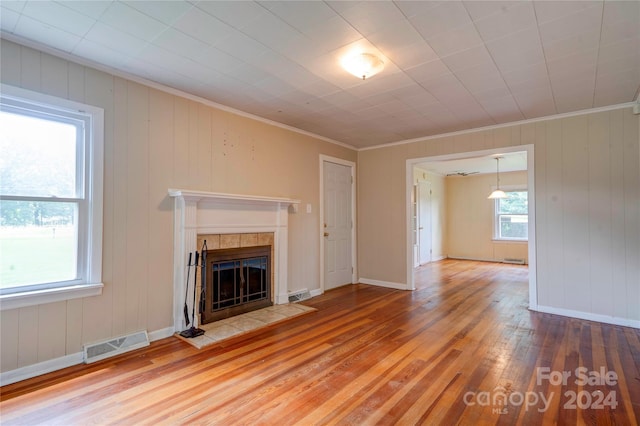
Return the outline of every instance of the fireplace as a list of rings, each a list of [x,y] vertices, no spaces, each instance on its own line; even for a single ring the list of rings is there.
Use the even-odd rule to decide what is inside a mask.
[[[211,322],[272,305],[271,290],[271,246],[257,246],[207,251],[204,299],[201,320],[202,324]]]
[[[289,207],[299,204],[299,200],[289,198],[220,193],[178,189],[169,189],[169,195],[175,200],[174,209],[174,270],[173,283],[174,331],[179,332],[186,328],[183,313],[188,254],[201,249],[203,243],[199,240],[206,239],[210,250],[248,247],[253,246],[271,245],[271,258],[269,279],[270,303],[277,304],[288,303],[287,259],[288,255],[288,216],[297,210]],[[189,313],[193,308],[193,299],[188,297],[187,306]],[[195,316],[196,327],[203,317]],[[219,235],[219,245],[216,245],[214,235]]]

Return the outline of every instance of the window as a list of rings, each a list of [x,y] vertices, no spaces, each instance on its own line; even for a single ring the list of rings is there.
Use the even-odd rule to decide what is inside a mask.
[[[99,294],[101,286],[102,204],[102,143],[103,111],[98,108],[3,85],[0,98],[0,213],[0,297],[3,309]]]
[[[518,190],[514,191],[505,191],[507,198],[495,199],[495,239],[500,240],[519,240],[526,241],[528,238],[528,194],[526,190]]]

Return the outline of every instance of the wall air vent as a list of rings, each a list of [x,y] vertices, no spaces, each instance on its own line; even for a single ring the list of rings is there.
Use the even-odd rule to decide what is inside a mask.
[[[504,263],[513,264],[525,265],[525,261],[524,259],[512,258],[504,258],[502,262]]]
[[[299,290],[289,293],[289,298],[288,296],[289,303],[293,303],[303,301],[308,299],[312,297],[311,296],[308,290],[309,289],[301,289],[303,290]]]
[[[84,346],[84,362],[87,364],[136,349],[144,347],[149,345],[149,339],[146,331],[140,331],[135,333],[113,339]]]

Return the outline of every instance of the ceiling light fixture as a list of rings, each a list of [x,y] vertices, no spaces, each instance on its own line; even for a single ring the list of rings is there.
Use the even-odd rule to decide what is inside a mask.
[[[499,166],[499,160],[503,157],[497,157],[495,158],[496,162],[496,171],[497,169],[496,175],[497,181],[496,190],[495,190],[489,195],[488,199],[493,199],[506,198],[507,196],[504,191],[500,190]]]
[[[384,61],[379,57],[371,53],[359,53],[354,55],[345,57],[342,62],[343,68],[355,76],[364,80],[373,76],[384,69]]]

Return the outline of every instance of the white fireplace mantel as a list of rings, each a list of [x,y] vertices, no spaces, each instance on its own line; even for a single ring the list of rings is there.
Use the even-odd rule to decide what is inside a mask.
[[[198,191],[178,189],[168,189],[169,195],[175,199],[174,212],[174,274],[173,278],[174,296],[174,331],[184,330],[186,326],[183,316],[187,255],[200,249],[196,247],[198,234],[222,234],[272,232],[274,236],[274,303],[279,304],[288,303],[287,261],[288,253],[288,224],[289,206],[299,204],[301,200],[286,198]],[[187,301],[189,312],[192,312],[192,294]],[[199,317],[196,312],[195,326],[199,325]]]

